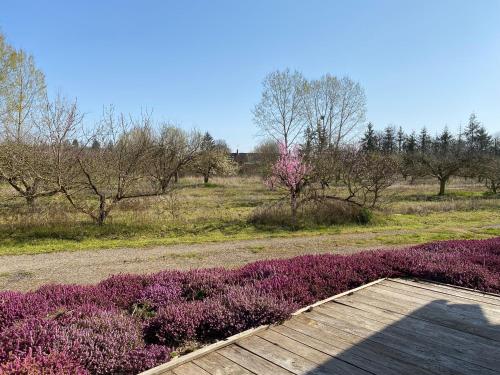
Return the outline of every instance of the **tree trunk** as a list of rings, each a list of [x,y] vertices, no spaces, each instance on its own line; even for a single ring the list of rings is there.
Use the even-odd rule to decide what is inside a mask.
[[[31,211],[32,210],[35,208],[36,204],[36,200],[35,196],[31,195],[25,195],[26,202]]]
[[[498,189],[500,186],[500,184],[498,183],[496,183],[492,181],[491,185],[491,189],[493,193],[493,194],[497,194]]]
[[[163,179],[160,181],[161,189],[161,193],[166,193],[170,184],[170,178],[166,178],[168,179]]]
[[[177,172],[175,172],[174,177],[174,183],[178,183],[179,177],[179,173]]]
[[[204,174],[204,182],[206,185],[209,181],[209,174]]]
[[[439,179],[440,185],[440,187],[438,195],[441,196],[445,194],[445,189],[447,181],[447,178],[441,178]]]
[[[292,224],[294,228],[296,226],[297,208],[297,196],[295,192],[291,192],[290,199],[291,210]]]
[[[104,223],[107,217],[108,212],[107,211],[106,202],[106,198],[102,195],[101,194],[100,199],[99,210],[98,215],[96,219],[96,223],[100,226],[104,225]]]

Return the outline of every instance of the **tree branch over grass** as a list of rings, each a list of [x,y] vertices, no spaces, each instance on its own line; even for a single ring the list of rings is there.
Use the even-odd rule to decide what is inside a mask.
[[[159,190],[148,180],[151,157],[154,150],[154,145],[149,117],[145,114],[139,119],[126,118],[123,114],[115,117],[113,107],[105,111],[101,121],[95,129],[86,138],[82,146],[75,150],[73,157],[73,169],[70,173],[71,177],[67,179],[66,185],[62,185],[62,190],[71,205],[78,210],[88,215],[99,225],[103,225],[111,211],[118,202],[127,199],[155,196],[159,194]],[[95,197],[89,199],[87,195]]]
[[[164,125],[160,130],[158,135],[154,142],[152,153],[150,175],[153,180],[157,183],[161,193],[167,193],[171,185],[172,180],[176,181],[180,172],[184,169],[192,165],[200,151],[202,146],[203,137],[199,132],[195,131],[188,133],[177,127],[168,125]]]

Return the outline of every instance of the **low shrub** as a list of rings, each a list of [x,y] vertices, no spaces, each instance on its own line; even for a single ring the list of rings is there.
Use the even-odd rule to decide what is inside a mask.
[[[263,226],[290,227],[296,229],[311,226],[324,226],[337,225],[349,223],[366,224],[372,220],[372,214],[370,210],[345,201],[326,198],[322,199],[300,202],[298,208],[296,222],[293,221],[289,205],[285,202],[280,202],[255,208],[249,220],[251,224]]]
[[[0,374],[7,375],[33,375],[37,374],[50,375],[59,375],[63,374],[80,375],[87,375],[91,374],[70,356],[63,352],[52,352],[48,354],[40,355],[34,355],[30,352],[26,356],[20,357],[14,356],[8,361],[0,365]]]
[[[151,275],[118,275],[92,286],[64,285],[49,285],[30,293],[0,292],[0,374],[56,374],[60,373],[83,374],[134,374],[168,360],[172,351],[181,351],[189,345],[219,340],[249,328],[282,321],[298,308],[382,277],[417,277],[500,294],[500,237],[488,240],[436,242],[412,247],[403,250],[371,251],[345,256],[328,254],[300,256],[292,259],[259,261],[234,270],[212,269],[184,271],[166,271]]]

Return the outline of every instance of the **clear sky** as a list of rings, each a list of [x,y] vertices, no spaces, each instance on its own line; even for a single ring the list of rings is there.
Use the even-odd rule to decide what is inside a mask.
[[[118,110],[133,114],[145,109],[153,109],[156,119],[176,122],[184,127],[210,131],[216,137],[226,139],[233,148],[248,152],[258,141],[257,130],[252,121],[251,109],[259,101],[262,79],[268,72],[287,67],[301,71],[310,79],[328,72],[337,75],[348,75],[362,84],[367,92],[368,117],[379,129],[391,123],[409,130],[425,126],[434,133],[447,125],[453,129],[466,122],[472,110],[491,132],[500,132],[500,0],[421,0],[373,1],[352,0],[338,1],[212,0],[172,1],[82,0],[78,1],[2,0],[0,7],[0,27],[10,43],[35,55],[38,66],[45,72],[50,94],[60,92],[78,100],[89,121],[98,118],[103,105],[114,104]]]

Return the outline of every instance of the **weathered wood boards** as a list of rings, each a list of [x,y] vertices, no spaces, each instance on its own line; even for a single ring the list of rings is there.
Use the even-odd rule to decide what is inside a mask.
[[[256,329],[231,339],[201,350],[144,373],[148,375],[166,374],[171,375],[217,375],[234,374],[281,375],[300,374],[317,375],[332,374],[361,375],[434,374],[491,375],[500,373],[500,296],[435,283],[388,278],[317,303],[307,309],[302,309],[289,320],[280,325]]]

